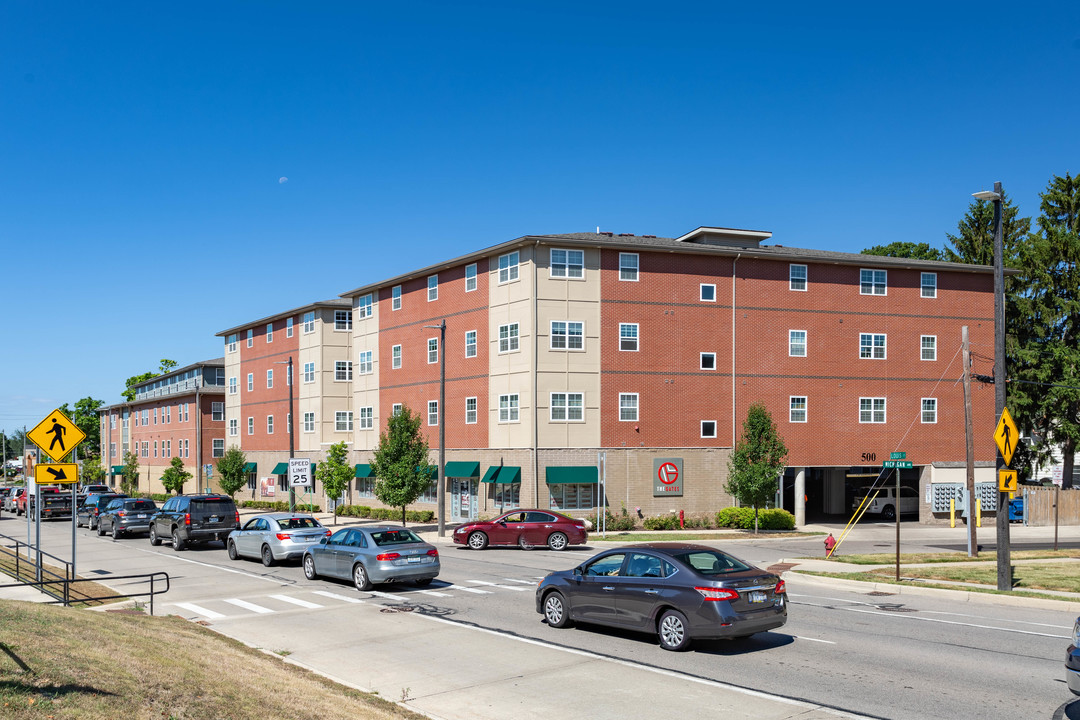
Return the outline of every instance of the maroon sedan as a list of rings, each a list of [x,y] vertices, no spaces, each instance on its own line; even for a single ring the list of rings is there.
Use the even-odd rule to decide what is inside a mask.
[[[571,518],[552,511],[525,509],[517,509],[490,520],[466,523],[455,530],[453,537],[454,542],[478,551],[490,545],[507,546],[516,545],[524,549],[546,545],[552,550],[561,551],[569,545],[584,544],[587,539],[584,520]]]

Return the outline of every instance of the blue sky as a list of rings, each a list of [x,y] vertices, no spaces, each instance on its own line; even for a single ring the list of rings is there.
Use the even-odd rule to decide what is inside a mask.
[[[877,244],[908,240],[941,246],[964,214],[972,193],[1000,180],[1025,214],[1038,214],[1038,195],[1053,174],[1080,173],[1076,80],[1080,57],[1080,3],[825,3],[815,8],[805,3],[343,2],[36,3],[12,0],[0,6],[0,231],[6,343],[0,354],[0,429],[35,424],[55,407],[88,395],[116,403],[126,377],[156,368],[163,356],[185,364],[223,354],[216,331],[521,235],[596,230],[677,236],[703,224],[769,230],[777,244],[855,252]]]

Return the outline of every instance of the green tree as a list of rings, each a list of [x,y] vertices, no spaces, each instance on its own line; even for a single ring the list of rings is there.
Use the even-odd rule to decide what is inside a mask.
[[[170,466],[163,472],[161,480],[164,487],[167,492],[174,492],[182,495],[184,483],[193,477],[192,473],[188,472],[184,467],[183,461],[178,457],[173,457],[170,462]]]
[[[84,457],[100,456],[100,421],[97,409],[104,405],[103,401],[88,396],[77,401],[72,412],[69,416],[73,423],[87,436],[79,448],[80,455]]]
[[[863,250],[861,254],[937,261],[944,260],[944,255],[942,251],[931,246],[927,243],[917,243],[902,241],[898,241],[885,245],[879,245]]]
[[[322,484],[326,496],[335,501],[341,497],[348,484],[355,474],[355,469],[347,463],[348,450],[347,443],[343,441],[330,446],[326,460],[318,463],[316,473],[316,479]],[[336,525],[337,514],[335,510],[334,517],[334,524]]]
[[[123,454],[124,463],[121,484],[121,489],[125,494],[132,495],[138,491],[139,471],[139,463],[137,455],[129,451]]]
[[[729,478],[724,490],[737,499],[741,505],[753,505],[755,516],[754,527],[757,534],[759,508],[765,506],[777,493],[779,479],[784,469],[787,449],[774,424],[771,416],[762,404],[756,403],[749,408],[740,439],[729,458],[728,467]]]
[[[994,209],[992,201],[973,199],[964,217],[958,225],[958,235],[946,234],[948,243],[943,252],[943,259],[952,262],[981,265],[994,265]],[[1017,206],[1013,205],[1007,194],[1003,192],[1002,211],[1003,258],[1005,267],[1015,267],[1019,254],[1019,248],[1027,242],[1031,226],[1031,217],[1021,217]]]
[[[157,376],[168,372],[177,366],[178,362],[168,359],[161,359],[159,363],[159,372],[147,372],[134,376],[128,378],[125,382],[126,389],[121,393],[127,402],[133,402],[135,398],[135,391],[133,386],[140,384]]]
[[[234,444],[226,450],[223,457],[219,459],[216,466],[220,477],[219,484],[223,491],[231,497],[246,484],[246,474],[243,469],[247,463],[246,455]]]
[[[376,479],[374,494],[384,505],[402,508],[402,524],[405,525],[406,506],[416,501],[428,486],[433,467],[427,462],[428,446],[420,432],[421,418],[407,406],[402,406],[401,410],[390,417],[386,430],[382,432],[371,463]]]
[[[87,458],[82,462],[81,475],[81,482],[85,484],[102,483],[105,477],[105,470],[102,465],[101,458],[95,455]]]

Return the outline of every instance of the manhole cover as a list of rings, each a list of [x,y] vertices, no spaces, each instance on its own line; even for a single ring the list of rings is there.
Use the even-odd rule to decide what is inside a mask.
[[[411,606],[394,606],[388,607],[381,608],[380,612],[385,613],[412,612],[415,608]]]
[[[896,593],[891,593],[879,591],[874,591],[866,594],[869,596],[892,596]]]

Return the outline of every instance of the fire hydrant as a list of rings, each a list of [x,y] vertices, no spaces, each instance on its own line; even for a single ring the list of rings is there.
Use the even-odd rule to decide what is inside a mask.
[[[678,514],[679,520],[679,525],[680,529],[684,529],[684,510],[680,509]]]

